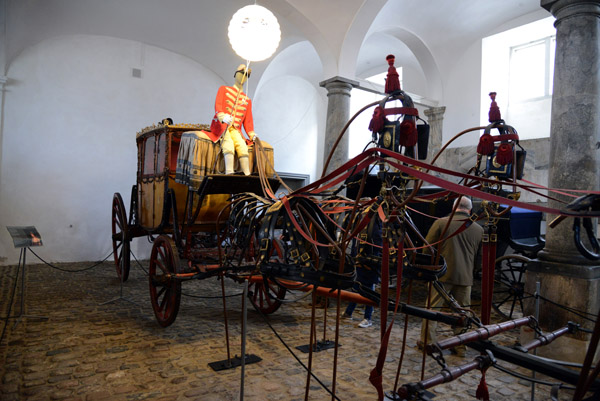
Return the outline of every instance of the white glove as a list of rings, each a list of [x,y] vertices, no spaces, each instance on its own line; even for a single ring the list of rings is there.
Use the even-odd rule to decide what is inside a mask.
[[[222,122],[228,124],[228,125],[232,124],[233,120],[232,116],[227,114],[224,114],[222,118]]]
[[[254,142],[258,139],[258,135],[255,134],[252,138],[253,143]]]

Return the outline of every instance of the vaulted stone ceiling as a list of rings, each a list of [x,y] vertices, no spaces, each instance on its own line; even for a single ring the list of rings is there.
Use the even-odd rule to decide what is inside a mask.
[[[453,48],[470,42],[518,17],[540,11],[539,0],[424,0],[265,0],[257,3],[270,9],[278,17],[282,30],[282,41],[279,52],[296,42],[307,40],[314,46],[323,63],[325,75],[352,75],[369,69],[368,63],[381,58],[381,50],[361,49],[361,45],[370,35],[393,28],[398,28],[416,38],[434,54],[451,52]],[[227,26],[232,15],[240,8],[253,2],[238,0],[217,1],[211,0],[3,0],[5,26],[2,44],[5,70],[19,53],[44,39],[59,35],[78,34],[104,35],[133,40],[167,49],[196,60],[218,74],[224,65],[234,65],[240,60],[230,48],[227,36]],[[254,67],[255,75],[260,76],[267,62]],[[364,52],[359,60],[358,51]]]

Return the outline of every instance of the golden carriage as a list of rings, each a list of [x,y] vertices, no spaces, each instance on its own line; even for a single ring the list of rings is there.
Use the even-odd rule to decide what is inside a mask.
[[[150,258],[149,275],[151,301],[158,322],[162,327],[172,324],[178,314],[182,281],[197,278],[204,278],[224,272],[228,251],[235,254],[237,263],[229,262],[226,267],[229,272],[247,272],[256,269],[254,249],[248,244],[222,249],[221,243],[228,230],[226,222],[231,212],[229,200],[232,195],[243,193],[262,193],[262,184],[276,190],[279,183],[273,178],[273,148],[264,141],[258,146],[249,145],[251,175],[223,175],[224,163],[219,144],[211,141],[205,133],[209,126],[194,124],[172,124],[169,119],[163,122],[144,129],[136,135],[138,159],[136,184],[132,187],[129,217],[126,211],[122,197],[119,193],[114,193],[112,205],[112,237],[114,258],[118,276],[123,281],[127,280],[130,267],[130,243],[134,237],[149,236],[153,244]],[[280,303],[270,297],[262,297],[260,302],[263,312],[270,313],[277,309]],[[262,281],[253,281],[253,293],[257,298],[261,296]],[[280,297],[285,296],[285,288],[278,291]]]

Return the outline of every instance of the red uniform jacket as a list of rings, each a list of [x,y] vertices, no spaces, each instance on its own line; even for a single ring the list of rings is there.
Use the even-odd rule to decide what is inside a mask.
[[[243,126],[245,131],[249,135],[254,132],[251,101],[244,92],[240,92],[238,97],[238,92],[237,88],[229,86],[221,86],[218,91],[215,102],[215,115],[211,128],[211,132],[206,132],[213,142],[216,142],[224,132],[227,124],[222,124],[221,129],[216,129],[215,122],[218,113],[224,113],[232,115],[233,119],[232,125],[237,131],[242,132],[241,127]]]

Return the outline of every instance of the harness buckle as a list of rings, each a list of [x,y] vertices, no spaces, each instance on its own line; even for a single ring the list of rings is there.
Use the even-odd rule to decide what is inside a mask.
[[[482,242],[485,242],[486,243],[490,241],[489,234],[485,233],[482,236]]]
[[[510,199],[517,201],[521,198],[520,197],[521,193],[519,192],[514,192],[509,194],[508,194],[507,198]]]
[[[290,255],[293,259],[298,259],[300,255],[298,250],[299,249],[295,248],[291,250]]]

